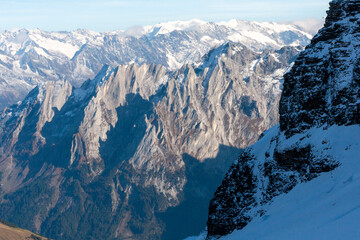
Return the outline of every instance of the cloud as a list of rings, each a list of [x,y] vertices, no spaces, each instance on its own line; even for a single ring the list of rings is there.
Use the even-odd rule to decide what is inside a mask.
[[[300,20],[291,22],[289,22],[296,25],[300,27],[306,31],[314,35],[315,34],[316,34],[321,27],[323,27],[325,21],[324,17],[323,19],[315,19],[311,18],[313,19]]]

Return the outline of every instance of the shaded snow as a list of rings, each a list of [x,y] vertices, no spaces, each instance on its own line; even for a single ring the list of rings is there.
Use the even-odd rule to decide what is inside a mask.
[[[299,184],[288,193],[275,197],[271,203],[265,208],[266,212],[263,216],[254,218],[243,230],[236,230],[230,234],[219,239],[225,240],[246,239],[349,239],[360,239],[360,233],[359,223],[360,215],[360,139],[360,126],[354,125],[352,126],[333,126],[326,130],[319,128],[313,128],[303,134],[299,134],[285,141],[281,148],[286,149],[299,142],[298,140],[305,137],[304,144],[312,144],[321,156],[325,153],[340,162],[341,166],[330,172],[324,173],[310,182]],[[278,135],[278,125],[266,132],[264,137],[252,147],[253,151],[257,156],[257,161],[261,162],[272,138]],[[198,240],[205,239],[205,233],[197,237],[187,239]]]
[[[329,154],[339,160],[342,165],[330,173],[324,173],[319,177],[307,183],[300,184],[287,194],[276,197],[268,209],[264,216],[256,218],[246,226],[243,230],[234,232],[228,236],[221,238],[230,240],[233,239],[360,239],[360,233],[359,223],[360,215],[360,143],[359,139],[360,133],[360,126],[341,127],[335,126],[326,131],[319,129],[313,129],[310,134],[312,134],[311,140],[312,144],[321,145],[325,138],[329,143]]]

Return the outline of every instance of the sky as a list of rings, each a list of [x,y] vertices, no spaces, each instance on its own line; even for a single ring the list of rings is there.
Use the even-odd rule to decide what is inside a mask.
[[[329,0],[225,0],[178,0],[174,1],[166,0],[63,0],[0,0],[0,31],[18,28],[28,28],[33,29],[37,28],[49,31],[59,31],[64,30],[69,31],[79,29],[88,29],[101,32],[116,30],[124,30],[130,27],[140,25],[151,25],[166,21],[197,19],[216,22],[234,19],[256,21],[270,21],[283,22],[313,18],[321,19],[326,16]]]

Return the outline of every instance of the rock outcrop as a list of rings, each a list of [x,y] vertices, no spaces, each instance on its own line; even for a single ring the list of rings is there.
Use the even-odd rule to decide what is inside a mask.
[[[360,121],[360,86],[358,74],[360,43],[359,27],[360,23],[360,1],[346,0],[335,0],[330,3],[330,9],[324,26],[297,59],[292,69],[284,77],[284,87],[280,102],[280,125],[266,132],[261,140],[253,146],[247,149],[232,166],[210,202],[208,222],[208,238],[217,237],[228,234],[237,229],[242,229],[255,218],[263,216],[268,206],[276,196],[288,193],[297,185],[311,180],[326,172],[332,171],[345,161],[332,151],[336,142],[326,130],[334,126],[341,126],[358,125]],[[351,147],[345,146],[341,151],[345,152]]]

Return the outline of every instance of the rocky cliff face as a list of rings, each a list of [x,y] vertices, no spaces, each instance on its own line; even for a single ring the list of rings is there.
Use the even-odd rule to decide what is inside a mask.
[[[252,147],[248,148],[232,166],[210,203],[208,222],[208,238],[217,237],[231,233],[234,229],[241,229],[254,219],[265,215],[268,207],[276,196],[287,193],[300,183],[310,181],[325,172],[331,171],[347,160],[341,158],[334,150],[337,139],[326,131],[333,126],[346,125],[358,125],[360,120],[359,83],[358,73],[360,44],[359,28],[360,24],[360,2],[351,0],[343,1],[331,1],[325,25],[306,48],[298,57],[291,71],[284,76],[284,88],[280,103],[280,127],[275,127],[270,131],[266,132],[264,137]],[[346,152],[352,147],[345,146],[339,151]]]
[[[35,88],[23,102],[5,109],[0,118],[0,183],[0,215],[10,221],[56,239],[138,239],[151,238],[178,239],[201,231],[206,218],[206,204],[229,166],[228,155],[239,154],[242,149],[256,141],[261,133],[278,122],[278,105],[283,75],[297,56],[299,49],[295,47],[285,47],[279,50],[267,50],[259,54],[243,45],[228,43],[212,50],[196,64],[183,66],[179,71],[168,72],[162,65],[149,64],[119,66],[113,69],[106,65],[93,80],[88,80],[79,88],[73,88],[69,82],[51,82]],[[193,215],[195,204],[199,205],[197,217],[192,223],[179,226],[178,220]]]
[[[197,61],[211,49],[229,41],[241,43],[254,50],[261,51],[268,48],[277,49],[287,45],[306,45],[312,36],[295,25],[285,24],[248,22],[234,20],[227,23],[210,23],[194,20],[195,21],[163,23],[153,26],[134,28],[123,31],[100,33],[84,30],[79,30],[72,32],[47,32],[39,30],[23,30],[6,31],[0,35],[0,109],[22,100],[30,90],[40,83],[51,81],[68,81],[78,88],[85,80],[94,78],[105,63],[113,68],[119,65],[135,63],[139,64],[150,63],[160,64],[172,70],[178,69],[185,63],[191,64]]]

